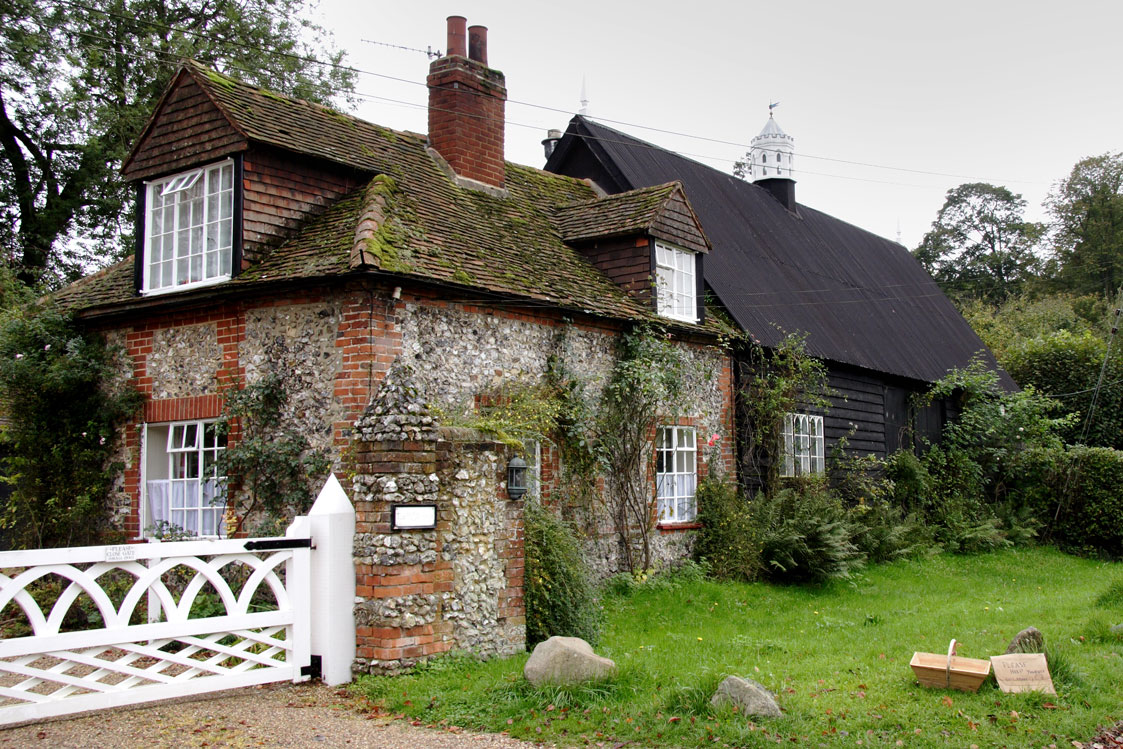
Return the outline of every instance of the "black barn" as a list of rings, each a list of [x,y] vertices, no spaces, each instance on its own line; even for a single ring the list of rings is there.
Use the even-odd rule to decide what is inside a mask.
[[[909,433],[935,441],[948,415],[949,403],[939,403],[918,413],[909,408],[909,395],[926,389],[952,369],[966,367],[977,354],[997,369],[993,356],[932,279],[903,246],[794,201],[793,181],[773,179],[750,183],[578,115],[574,117],[548,159],[545,170],[589,180],[609,194],[680,180],[713,247],[703,265],[705,286],[738,325],[766,346],[776,345],[787,333],[805,333],[808,352],[828,364],[832,406],[823,421],[827,453],[845,435],[852,451],[884,457],[904,445]],[[999,371],[1006,387],[1016,387],[1008,375]]]

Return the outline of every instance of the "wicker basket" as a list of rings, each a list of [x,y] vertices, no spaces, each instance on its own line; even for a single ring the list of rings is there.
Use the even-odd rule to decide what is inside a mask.
[[[915,652],[909,665],[922,686],[972,692],[976,692],[989,675],[991,666],[989,660],[966,658],[955,655],[957,642],[952,639],[946,655],[921,652]]]

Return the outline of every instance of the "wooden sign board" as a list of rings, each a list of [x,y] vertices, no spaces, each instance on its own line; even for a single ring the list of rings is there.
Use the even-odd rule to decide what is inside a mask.
[[[1018,653],[991,657],[994,673],[1000,690],[1005,693],[1013,693],[1037,691],[1049,694],[1056,694],[1044,654],[1023,654]]]

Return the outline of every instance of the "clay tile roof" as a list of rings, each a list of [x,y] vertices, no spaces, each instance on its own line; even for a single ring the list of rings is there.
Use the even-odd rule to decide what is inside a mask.
[[[641,233],[650,231],[673,192],[681,186],[677,181],[661,185],[639,189],[564,206],[557,211],[556,222],[563,238],[571,242],[603,237]]]
[[[251,139],[358,167],[373,174],[368,184],[329,206],[321,215],[306,222],[292,237],[230,281],[198,289],[198,294],[231,293],[244,286],[348,276],[375,271],[513,298],[509,303],[565,309],[616,319],[666,321],[618,287],[567,244],[554,220],[560,208],[566,205],[574,217],[584,212],[584,222],[602,220],[620,230],[649,217],[678,187],[673,184],[641,191],[618,200],[597,201],[594,190],[582,181],[507,162],[506,195],[498,196],[459,186],[428,149],[424,136],[385,128],[305,102],[290,99],[193,67],[190,73],[216,97]],[[142,301],[133,289],[133,264],[130,259],[70,286],[55,295],[62,304],[93,314],[111,313]],[[161,304],[193,297],[190,292],[159,295]]]
[[[184,68],[206,90],[239,130],[253,140],[362,169],[380,170],[382,154],[377,148],[392,131],[374,124],[319,104],[280,95],[239,81],[192,62]]]

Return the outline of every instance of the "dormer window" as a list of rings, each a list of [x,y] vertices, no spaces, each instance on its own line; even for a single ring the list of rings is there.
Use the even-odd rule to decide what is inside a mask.
[[[147,293],[160,293],[220,282],[231,278],[234,229],[234,164],[231,159],[210,166],[170,176],[147,184],[142,292]]]
[[[656,277],[658,296],[657,305],[658,313],[665,317],[693,323],[698,321],[697,293],[696,254],[656,241],[655,248],[657,272]]]

